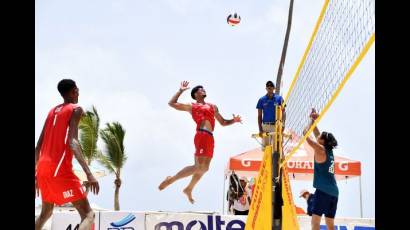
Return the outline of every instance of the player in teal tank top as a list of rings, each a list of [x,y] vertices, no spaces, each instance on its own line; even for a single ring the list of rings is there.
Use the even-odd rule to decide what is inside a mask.
[[[334,229],[334,219],[336,212],[339,192],[334,174],[334,166],[335,162],[333,152],[333,148],[337,147],[337,142],[333,134],[326,132],[320,132],[316,126],[313,131],[316,140],[310,137],[307,137],[306,141],[314,150],[314,172],[313,187],[317,189],[314,194],[314,199],[312,203],[312,230],[320,230],[320,225],[321,217],[324,213],[326,224],[328,229]],[[318,116],[314,108],[310,115],[311,120],[310,124],[305,129],[303,133],[304,135],[309,130]]]

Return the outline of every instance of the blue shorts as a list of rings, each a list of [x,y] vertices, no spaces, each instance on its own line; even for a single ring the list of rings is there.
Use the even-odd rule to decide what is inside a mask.
[[[325,217],[330,218],[334,218],[336,213],[338,200],[338,197],[333,196],[323,192],[321,190],[317,189],[316,190],[314,194],[314,197],[311,204],[312,208],[311,209],[313,214],[320,216],[325,215]]]
[[[310,216],[312,216],[312,206],[314,198],[314,194],[310,194],[308,199],[307,202],[307,214]]]

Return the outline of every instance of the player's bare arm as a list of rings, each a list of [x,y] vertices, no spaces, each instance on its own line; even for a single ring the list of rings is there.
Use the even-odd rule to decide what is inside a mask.
[[[74,111],[69,125],[69,143],[70,147],[79,163],[86,174],[87,176],[88,183],[92,192],[97,195],[99,191],[99,186],[98,182],[93,175],[90,170],[86,162],[83,157],[81,148],[78,139],[78,125],[80,120],[83,113],[83,111],[81,107],[77,107]]]
[[[310,138],[311,137],[307,137],[306,142],[307,140],[308,145],[312,147],[314,149],[314,153],[316,160],[317,158],[319,162],[321,158],[326,157],[326,154],[324,146],[323,146]]]
[[[237,122],[242,122],[241,117],[238,115],[233,114],[233,119],[228,120],[223,118],[221,114],[220,114],[217,106],[215,105],[214,104],[215,112],[215,117],[222,126],[226,126],[231,125]]]
[[[37,144],[35,148],[35,166],[36,168],[37,164],[39,157],[40,151],[43,141],[44,134],[45,124],[44,124],[43,128],[38,140]]]
[[[314,150],[314,156],[316,161],[321,162],[324,160],[322,159],[326,159],[326,154],[324,146],[323,146],[315,141],[309,136],[306,139],[307,144],[313,148]],[[303,134],[304,136],[313,124],[317,117],[318,117],[316,112],[313,108],[312,111],[310,115],[311,121],[308,126],[304,129]],[[313,131],[317,141],[319,139],[320,135],[319,129],[318,129],[316,125]]]
[[[313,107],[310,115],[311,120],[311,124],[312,126],[314,122],[319,116],[319,115]],[[317,127],[316,125],[315,128],[313,130],[314,135],[316,138],[318,140],[320,136],[320,132],[318,128]]]
[[[190,112],[191,114],[192,108],[191,104],[186,104],[180,103],[179,104],[178,99],[183,92],[188,89],[189,89],[188,84],[189,86],[189,82],[185,81],[184,80],[181,84],[180,88],[178,91],[171,99],[168,103],[170,106],[177,110]]]
[[[40,150],[43,142],[44,135],[45,123],[43,127],[43,128],[38,140],[37,144],[35,148],[35,169],[36,171],[38,161],[39,159]],[[35,197],[39,196],[39,190],[37,182],[37,180],[35,177]]]

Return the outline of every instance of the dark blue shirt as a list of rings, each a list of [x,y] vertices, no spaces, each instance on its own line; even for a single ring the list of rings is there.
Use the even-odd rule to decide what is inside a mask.
[[[329,150],[326,150],[326,161],[322,163],[318,163],[314,160],[314,172],[313,187],[322,191],[323,192],[328,194],[332,196],[338,197],[338,193],[339,193],[336,181],[334,174],[335,169],[334,168],[335,164],[333,152],[330,148]]]
[[[274,94],[272,98],[270,98],[266,95],[260,98],[258,101],[256,108],[258,109],[262,109],[262,121],[263,123],[268,122],[275,122],[275,107],[276,105],[280,105],[283,103],[283,99],[282,96]]]

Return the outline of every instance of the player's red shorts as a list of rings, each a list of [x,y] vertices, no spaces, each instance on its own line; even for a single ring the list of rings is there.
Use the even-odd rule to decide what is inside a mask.
[[[83,188],[80,183],[80,181],[77,176],[73,173],[69,173],[59,176],[59,175],[55,177],[51,176],[45,176],[37,175],[37,181],[41,196],[43,201],[50,203],[54,203],[58,205],[61,205],[66,203],[71,202],[77,201],[85,198],[86,194]]]
[[[195,156],[204,156],[212,158],[213,157],[214,145],[214,139],[212,133],[206,130],[200,129],[196,131],[196,134],[194,139],[195,149]]]

